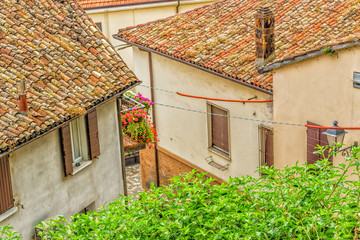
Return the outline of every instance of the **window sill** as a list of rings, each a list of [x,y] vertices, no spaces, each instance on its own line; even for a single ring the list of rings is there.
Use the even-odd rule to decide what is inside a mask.
[[[73,169],[73,173],[72,171],[71,175],[75,175],[76,174],[91,164],[92,164],[92,161],[81,161],[80,164],[80,166],[74,166]]]
[[[209,147],[208,149],[209,151],[214,153],[225,159],[229,161],[231,161],[231,159],[229,153],[226,153],[213,147]]]
[[[4,213],[0,215],[0,222],[4,221],[6,219],[14,214],[18,211],[18,207],[14,207],[10,209]]]

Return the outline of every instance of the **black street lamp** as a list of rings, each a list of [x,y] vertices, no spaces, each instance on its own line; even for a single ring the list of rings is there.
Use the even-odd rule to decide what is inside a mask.
[[[339,123],[335,120],[334,122],[333,120],[333,128],[328,129],[322,134],[325,134],[327,138],[329,146],[330,145],[334,145],[337,143],[338,143],[342,144],[344,140],[345,134],[349,133],[347,132],[343,129],[335,129],[339,127],[337,124]],[[351,146],[343,149],[335,149],[336,151],[341,152],[343,156],[348,155],[348,151],[353,147]],[[353,146],[358,146],[358,142],[354,142]]]
[[[342,144],[345,136],[345,134],[347,134],[344,129],[328,129],[322,134],[324,134],[328,137],[327,138],[329,145],[335,145],[335,143],[339,143]],[[333,127],[339,127],[337,124],[339,123],[335,120],[334,122],[333,120]]]

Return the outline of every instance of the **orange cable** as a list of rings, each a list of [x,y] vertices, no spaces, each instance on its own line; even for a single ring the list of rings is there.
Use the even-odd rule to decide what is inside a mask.
[[[211,98],[199,96],[190,95],[181,93],[180,92],[176,92],[178,95],[188,97],[202,99],[211,100],[220,101],[233,102],[250,103],[260,103],[273,102],[273,100],[235,100],[225,99]]]
[[[360,130],[360,127],[327,127],[321,126],[309,125],[305,125],[305,127],[311,128],[326,129],[341,129],[356,130]]]

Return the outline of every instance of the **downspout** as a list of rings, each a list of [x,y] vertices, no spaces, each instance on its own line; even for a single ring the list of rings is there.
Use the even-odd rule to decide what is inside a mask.
[[[148,52],[149,69],[150,87],[151,97],[151,101],[154,102],[155,100],[154,101],[153,76],[152,57],[151,52]],[[159,172],[158,153],[157,149],[157,145],[155,145],[155,161],[156,179],[156,186],[159,187],[160,185]],[[156,127],[156,118],[155,109],[155,105],[153,105],[152,108],[152,116],[153,122],[155,125]]]
[[[109,24],[109,12],[107,11],[105,11],[105,15],[106,29],[106,34],[108,39],[110,39],[111,36]]]
[[[122,128],[121,113],[121,100],[122,94],[121,96],[116,98],[117,110],[118,126],[120,145],[120,156],[122,172],[122,177],[124,193],[124,196],[128,196],[127,187],[126,175],[125,164],[125,156],[123,140]]]
[[[176,13],[177,15],[179,13],[180,1],[181,0],[177,0]]]

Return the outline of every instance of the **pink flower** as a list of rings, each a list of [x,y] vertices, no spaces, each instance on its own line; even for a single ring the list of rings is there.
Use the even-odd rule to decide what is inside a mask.
[[[145,118],[147,116],[144,114],[142,114],[142,117]]]
[[[138,118],[133,118],[135,119],[133,120],[137,122],[138,120]]]

